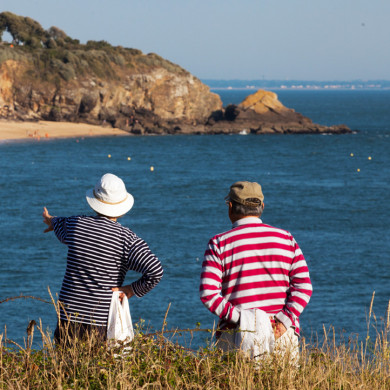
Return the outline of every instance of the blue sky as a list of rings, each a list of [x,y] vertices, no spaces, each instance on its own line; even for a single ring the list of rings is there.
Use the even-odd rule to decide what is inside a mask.
[[[244,79],[319,80],[390,79],[390,22],[390,0],[384,0],[230,0],[68,0],[1,0],[0,11],[8,11],[35,19],[46,29],[52,26],[59,27],[72,37],[84,43],[88,40],[105,40],[112,44],[140,49],[145,53],[154,52],[186,69],[201,79]]]

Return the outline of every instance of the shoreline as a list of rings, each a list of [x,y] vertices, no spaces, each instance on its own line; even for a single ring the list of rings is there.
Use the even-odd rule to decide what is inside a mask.
[[[128,132],[115,128],[93,125],[82,123],[60,122],[43,121],[31,122],[20,122],[16,121],[0,120],[0,143],[19,141],[37,141],[55,139],[86,137],[115,136],[130,136]]]

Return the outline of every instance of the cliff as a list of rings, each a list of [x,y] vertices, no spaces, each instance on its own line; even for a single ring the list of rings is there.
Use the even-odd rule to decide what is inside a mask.
[[[43,120],[81,122],[117,127],[134,134],[219,133],[249,132],[253,133],[288,132],[343,132],[350,131],[345,126],[329,128],[313,124],[311,120],[283,106],[272,92],[260,91],[249,97],[239,105],[223,108],[220,97],[210,91],[206,85],[181,67],[168,61],[153,53],[145,54],[138,50],[112,46],[104,41],[88,41],[85,45],[69,37],[60,29],[53,27],[46,31],[36,21],[3,11],[0,15],[0,39],[4,30],[13,36],[13,44],[0,42],[0,118],[22,120]]]
[[[45,80],[34,80],[26,79],[27,65],[14,60],[7,60],[0,65],[0,117],[11,119],[30,120],[45,120],[79,122],[95,124],[105,124],[139,134],[172,132],[177,124],[194,125],[206,122],[212,110],[221,109],[222,104],[218,95],[210,93],[209,88],[190,74],[171,72],[161,67],[148,69],[139,73],[127,72],[119,76],[120,70],[116,72],[118,79],[109,80],[91,75],[86,75],[55,84]]]

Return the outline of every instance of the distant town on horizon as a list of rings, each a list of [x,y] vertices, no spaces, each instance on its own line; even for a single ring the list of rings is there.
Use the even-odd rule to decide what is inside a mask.
[[[270,89],[282,89],[305,90],[366,90],[368,89],[373,90],[390,89],[390,80],[363,80],[341,81],[320,81],[298,80],[239,80],[235,79],[231,80],[205,79],[200,80],[212,89],[251,89],[256,90],[261,88]]]

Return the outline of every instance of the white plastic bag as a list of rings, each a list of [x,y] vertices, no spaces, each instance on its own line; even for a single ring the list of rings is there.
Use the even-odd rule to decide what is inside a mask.
[[[108,346],[113,347],[126,344],[133,340],[134,334],[128,301],[125,295],[121,303],[118,295],[122,292],[114,291],[112,297],[109,313],[107,327],[107,334]],[[118,343],[119,340],[122,343]]]
[[[241,311],[240,318],[240,331],[235,334],[235,343],[236,347],[249,354],[250,358],[259,359],[264,354],[273,352],[275,343],[274,333],[272,327],[268,314],[259,309],[247,309]]]

